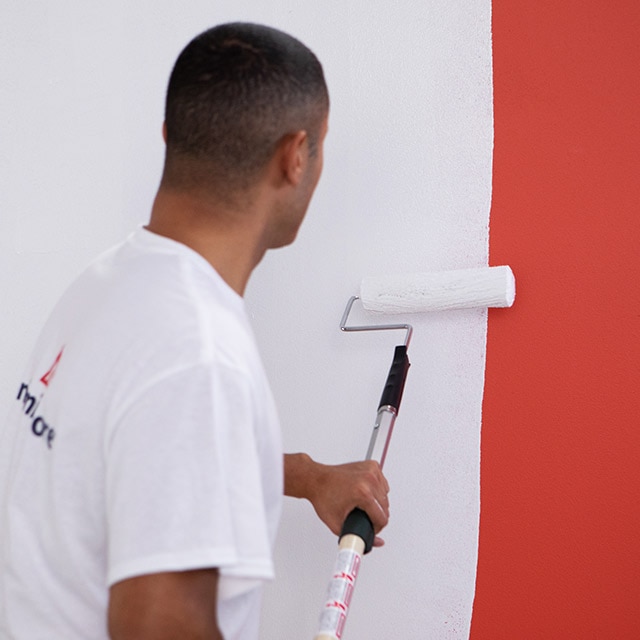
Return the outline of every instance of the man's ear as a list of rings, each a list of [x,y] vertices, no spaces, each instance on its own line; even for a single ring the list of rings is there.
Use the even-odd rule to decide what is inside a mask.
[[[295,186],[300,182],[304,174],[308,160],[308,136],[306,130],[301,130],[294,133],[288,134],[284,136],[279,145],[280,161],[280,167],[282,172],[282,176],[286,181]]]
[[[167,139],[167,129],[166,122],[163,122],[162,129],[162,133],[163,139],[166,145]]]

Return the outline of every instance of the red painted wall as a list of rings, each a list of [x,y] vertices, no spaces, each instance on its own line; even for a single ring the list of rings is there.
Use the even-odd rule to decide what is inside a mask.
[[[482,447],[481,513],[479,563],[471,640],[638,640],[640,636],[640,2],[636,0],[546,0],[533,2],[493,1],[495,121],[494,192],[491,219],[491,264],[511,263],[519,286],[514,309],[490,311]]]

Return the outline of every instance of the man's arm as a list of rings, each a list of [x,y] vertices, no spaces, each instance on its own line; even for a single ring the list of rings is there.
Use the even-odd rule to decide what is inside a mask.
[[[284,455],[284,492],[287,496],[308,499],[321,519],[335,535],[339,535],[344,519],[356,506],[365,511],[371,520],[376,534],[387,525],[389,517],[388,484],[377,462],[366,461],[337,465],[323,465],[312,460],[307,454],[297,453]],[[380,546],[384,542],[376,537],[375,546]]]
[[[108,612],[108,629],[111,640],[166,640],[178,638],[182,640],[223,640],[217,621],[217,597],[218,569],[200,569],[189,571],[158,573],[130,578],[114,584],[110,590]]]

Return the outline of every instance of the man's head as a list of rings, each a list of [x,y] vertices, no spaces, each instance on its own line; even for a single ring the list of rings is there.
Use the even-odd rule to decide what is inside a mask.
[[[216,192],[221,199],[229,200],[253,184],[269,161],[284,137],[299,131],[306,131],[310,155],[317,153],[322,128],[328,112],[328,94],[321,65],[313,53],[298,40],[276,29],[253,24],[235,23],[217,26],[203,33],[190,42],[178,58],[170,78],[166,99],[165,122],[167,147],[163,186],[180,190],[203,189]]]

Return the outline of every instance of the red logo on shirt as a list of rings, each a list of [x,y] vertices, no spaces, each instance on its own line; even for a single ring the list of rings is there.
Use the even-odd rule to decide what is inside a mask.
[[[54,376],[61,358],[64,348],[64,346],[57,356],[54,362],[47,372],[44,374],[40,380],[40,382],[46,386],[48,386]]]

